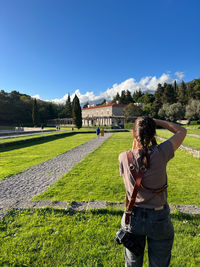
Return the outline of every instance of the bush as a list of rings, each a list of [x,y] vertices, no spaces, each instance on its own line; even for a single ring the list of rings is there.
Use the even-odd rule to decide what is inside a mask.
[[[133,129],[134,123],[125,123],[124,126],[125,129]]]
[[[164,104],[163,107],[159,110],[158,115],[163,119],[164,119],[175,122],[175,121],[179,120],[184,119],[185,111],[185,107],[180,103],[175,103],[170,105],[168,104]]]
[[[192,100],[186,107],[186,115],[185,115],[188,120],[198,120],[199,122],[200,118],[200,101],[198,100]]]
[[[200,124],[200,121],[190,121],[190,125],[196,125]]]

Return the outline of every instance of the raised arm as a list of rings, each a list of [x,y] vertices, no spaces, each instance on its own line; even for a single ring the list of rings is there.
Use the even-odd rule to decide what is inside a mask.
[[[185,128],[178,125],[174,123],[162,120],[154,119],[154,120],[156,123],[156,125],[160,126],[170,131],[175,134],[168,140],[172,143],[174,151],[177,150],[182,143],[186,135],[187,131]]]

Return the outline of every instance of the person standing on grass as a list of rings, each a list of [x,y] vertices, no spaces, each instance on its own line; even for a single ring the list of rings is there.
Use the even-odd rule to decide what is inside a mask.
[[[104,135],[104,129],[102,128],[100,131],[101,133],[102,138]]]
[[[136,166],[145,167],[146,171],[143,176],[141,186],[138,192],[128,228],[128,231],[132,233],[132,237],[141,249],[140,255],[136,255],[125,247],[125,267],[138,267],[143,265],[143,259],[146,240],[148,244],[148,249],[149,267],[165,267],[169,266],[174,236],[174,231],[172,223],[171,223],[169,206],[167,202],[167,179],[166,166],[169,160],[174,157],[174,151],[177,150],[183,141],[186,135],[186,129],[176,124],[161,120],[153,119],[146,117],[139,117],[135,122],[133,130],[133,139],[132,156],[135,158]],[[135,181],[130,171],[128,164],[127,155],[125,151],[119,155],[120,175],[123,177],[127,196],[130,202]],[[156,125],[164,128],[175,134],[172,137],[159,145],[157,145],[155,137],[156,131]],[[126,230],[125,219],[125,212],[122,218],[122,227]]]
[[[99,126],[96,130],[97,137],[99,138],[100,130]]]

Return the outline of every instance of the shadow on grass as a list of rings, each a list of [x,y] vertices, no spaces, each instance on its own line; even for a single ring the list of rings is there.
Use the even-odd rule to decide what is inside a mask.
[[[10,143],[4,146],[0,147],[0,152],[4,152],[11,151],[17,149],[25,148],[31,146],[37,145],[49,142],[59,139],[78,134],[81,134],[78,132],[72,132],[68,133],[60,134],[53,136],[37,137],[37,138],[22,140],[10,142]],[[89,132],[80,132],[84,134],[87,133]]]
[[[118,209],[104,208],[106,209],[92,209],[88,211],[84,210],[80,211],[75,211],[70,208],[68,209],[67,209],[47,208],[49,207],[45,208],[40,208],[36,209],[32,208],[22,209],[13,209],[9,210],[7,214],[2,218],[2,222],[6,222],[8,220],[14,221],[15,217],[15,216],[22,215],[30,215],[36,213],[40,214],[38,215],[43,215],[45,216],[52,213],[55,214],[62,216],[67,216],[65,215],[72,216],[76,214],[86,214],[90,213],[95,216],[96,215],[106,215],[121,216],[123,215],[123,211]]]
[[[122,216],[124,212],[123,210],[115,208],[116,209],[110,208],[93,209],[86,211],[87,210],[78,211],[72,210],[70,206],[68,209],[51,208],[47,207],[48,208],[40,208],[36,209],[32,208],[24,209],[13,209],[9,210],[9,211],[2,220],[4,220],[12,218],[14,221],[14,217],[23,214],[32,215],[30,214],[38,213],[39,215],[43,215],[45,216],[52,213],[55,214],[62,216],[72,216],[76,214],[91,214],[95,216],[96,215],[103,215]],[[177,212],[176,213],[172,213],[171,216],[172,220],[178,221],[182,223],[183,222],[187,222],[185,221],[195,224],[193,225],[199,224],[200,217],[199,213],[198,215],[194,214],[185,214]]]
[[[200,220],[200,214],[187,214],[179,212],[174,212],[176,213],[171,213],[171,218],[175,220],[183,221],[187,220],[188,221],[194,221],[192,220],[196,219]]]

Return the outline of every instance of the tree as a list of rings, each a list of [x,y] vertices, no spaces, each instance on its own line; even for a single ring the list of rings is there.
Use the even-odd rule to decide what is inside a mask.
[[[127,91],[123,90],[121,92],[120,100],[120,104],[126,104],[126,92]]]
[[[136,103],[138,102],[138,100],[144,93],[143,94],[140,88],[139,90],[134,92],[133,95],[133,102]]]
[[[192,100],[186,107],[186,112],[185,116],[189,121],[194,120],[200,120],[200,101],[198,100]]]
[[[155,118],[157,114],[157,110],[155,106],[154,107],[151,103],[147,103],[146,105],[142,107],[143,115],[146,116],[153,118]]]
[[[198,100],[200,100],[200,79],[195,79],[194,82],[194,88],[193,86],[194,94],[194,98]]]
[[[162,99],[163,101],[163,103],[167,103],[172,104],[176,102],[176,96],[174,88],[171,84],[166,84],[165,82],[164,86],[164,90]]]
[[[37,103],[36,99],[34,99],[33,104],[32,111],[32,115],[33,125],[36,125],[36,127],[39,123],[39,115]]]
[[[120,96],[118,92],[114,98],[113,97],[112,103],[118,103],[116,102],[120,103]]]
[[[177,83],[175,79],[174,84],[174,90],[177,96],[178,88]]]
[[[154,96],[155,98],[154,105],[157,109],[157,110],[161,108],[163,103],[163,102],[162,98],[163,100],[164,87],[159,83],[155,92]]]
[[[178,120],[183,119],[185,114],[185,107],[180,103],[175,103],[170,105],[169,103],[165,104],[163,106],[159,111],[158,114],[162,119],[168,120],[174,122]]]
[[[66,118],[72,118],[72,106],[70,98],[70,94],[68,94],[68,98],[66,102],[64,110],[64,114]]]
[[[142,112],[141,108],[134,104],[135,103],[131,103],[127,105],[124,110],[124,114],[126,122],[128,122],[132,120],[134,118],[142,115],[143,112]]]
[[[143,94],[138,100],[139,103],[145,103],[143,104],[153,103],[155,99],[154,95],[147,92],[148,93]]]
[[[126,103],[124,104],[128,104],[133,102],[133,97],[132,99],[131,92],[128,90],[127,89],[125,95],[127,96],[125,97],[126,101],[125,100]]]
[[[100,103],[95,106],[105,105],[107,101],[105,100],[107,99],[103,99]]]
[[[184,105],[185,104],[187,103],[187,98],[186,89],[187,89],[186,85],[184,81],[182,81],[179,86],[178,89],[177,99],[178,101],[179,102]]]
[[[193,82],[189,82],[187,85],[186,92],[188,104],[192,99],[195,99],[195,93],[193,87],[194,89],[194,83]]]
[[[80,104],[79,99],[75,93],[75,96],[73,100],[72,107],[72,114],[74,123],[79,130],[82,126],[82,113]]]
[[[47,107],[47,115],[48,119],[55,119],[56,117],[56,116],[53,104],[51,103],[49,103]]]

